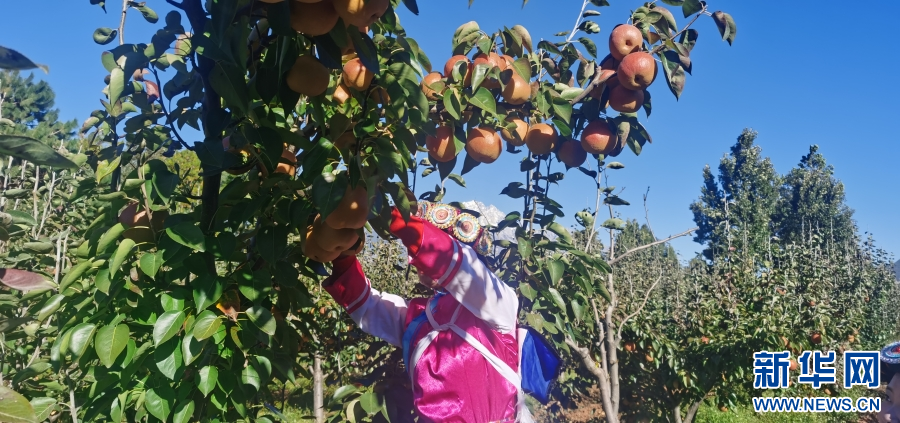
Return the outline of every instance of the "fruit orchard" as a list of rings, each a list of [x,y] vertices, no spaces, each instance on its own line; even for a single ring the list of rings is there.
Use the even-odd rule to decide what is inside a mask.
[[[97,28],[93,41],[112,47],[99,57],[108,74],[101,104],[79,128],[80,149],[45,143],[23,135],[0,135],[0,153],[6,154],[0,236],[6,267],[0,275],[0,326],[3,339],[0,415],[14,421],[281,421],[285,417],[273,404],[289,385],[311,392],[317,421],[404,420],[397,352],[361,333],[320,290],[319,282],[339,255],[357,254],[393,288],[410,291],[403,255],[387,229],[392,206],[408,217],[418,200],[442,201],[447,179],[465,187],[464,175],[477,166],[489,166],[501,155],[518,155],[521,173],[500,193],[523,202],[493,230],[514,229],[516,241],[499,241],[491,266],[522,296],[521,320],[549,336],[569,360],[549,412],[563,412],[595,384],[605,421],[616,422],[633,412],[637,381],[659,381],[667,394],[651,396],[657,414],[691,421],[701,400],[734,404],[747,395],[745,363],[729,359],[700,375],[698,360],[781,343],[838,345],[870,321],[853,306],[812,305],[790,327],[731,344],[694,318],[716,316],[715,324],[742,334],[774,324],[764,319],[785,304],[761,305],[765,287],[792,291],[784,301],[813,292],[826,302],[835,292],[798,281],[790,275],[822,272],[818,267],[767,272],[767,285],[756,286],[754,251],[735,249],[733,261],[700,264],[688,277],[677,276],[665,242],[618,218],[614,208],[630,204],[605,182],[624,164],[610,159],[643,150],[653,139],[639,119],[653,110],[648,86],[664,83],[676,98],[682,94],[702,23],[715,27],[721,39],[733,44],[737,31],[733,17],[698,0],[640,3],[606,34],[591,19],[606,0],[584,0],[573,30],[538,40],[520,25],[485,31],[474,20],[458,27],[445,58],[428,57],[401,25],[395,10],[403,6],[418,15],[416,0],[166,0],[177,10],[160,17],[147,2],[125,2],[119,11],[110,3],[92,0],[90,4],[123,15],[118,27]],[[559,223],[564,207],[548,193],[570,171],[596,181],[596,207],[574,214],[581,227],[573,233]],[[859,264],[853,289],[865,291],[882,307],[890,307],[890,293],[872,281],[872,260],[852,261],[832,253],[833,266]],[[708,289],[694,307],[678,307],[676,330],[667,328],[666,295],[698,285]],[[159,28],[149,41],[125,43],[123,16],[135,12]],[[823,333],[825,311],[843,313],[848,333]],[[740,285],[748,298],[723,306],[721,280]],[[3,55],[6,69],[37,66],[16,52]],[[203,140],[184,140],[184,126],[202,131]],[[717,309],[756,318],[737,324]],[[604,249],[598,236],[602,229],[610,236]],[[331,374],[326,402],[323,373]],[[808,249],[775,254],[820,254]]]

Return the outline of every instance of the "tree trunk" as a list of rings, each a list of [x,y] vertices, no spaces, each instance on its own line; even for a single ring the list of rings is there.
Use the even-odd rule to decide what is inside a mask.
[[[314,389],[314,396],[313,403],[315,419],[316,423],[325,423],[324,400],[324,378],[321,366],[322,362],[321,355],[317,352],[314,356],[313,381]]]
[[[684,418],[683,423],[692,423],[694,418],[700,407],[703,401],[702,397],[692,404]]]

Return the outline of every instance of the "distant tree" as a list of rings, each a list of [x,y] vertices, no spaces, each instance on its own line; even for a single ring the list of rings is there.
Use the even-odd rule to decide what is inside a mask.
[[[825,241],[832,241],[841,245],[855,240],[855,225],[852,218],[854,212],[845,203],[845,189],[843,183],[834,177],[834,168],[826,163],[824,156],[818,152],[818,145],[811,145],[808,154],[803,156],[798,165],[787,174],[780,189],[780,199],[774,220],[777,236],[787,242],[798,242],[814,228],[826,235]]]
[[[0,134],[15,134],[26,135],[42,141],[54,147],[59,147],[61,143],[68,148],[76,147],[74,138],[77,121],[73,120],[64,122],[59,120],[59,110],[53,108],[56,94],[46,81],[35,82],[33,74],[23,78],[18,71],[0,71]]]
[[[709,260],[716,254],[721,253],[715,249],[732,247],[757,251],[765,247],[772,234],[771,220],[778,203],[778,188],[782,183],[769,158],[762,157],[760,146],[753,145],[758,133],[746,128],[738,138],[730,153],[720,160],[718,179],[708,165],[703,172],[704,183],[699,199],[690,206],[699,229],[696,233],[694,241],[708,245],[702,254]]]

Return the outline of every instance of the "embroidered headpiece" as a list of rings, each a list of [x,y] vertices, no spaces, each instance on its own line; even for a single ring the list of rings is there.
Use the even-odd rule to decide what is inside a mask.
[[[479,255],[488,256],[492,253],[493,241],[491,233],[483,227],[475,215],[459,209],[451,205],[442,203],[435,203],[419,200],[416,215],[430,222],[436,227],[451,235],[459,241],[471,246]]]

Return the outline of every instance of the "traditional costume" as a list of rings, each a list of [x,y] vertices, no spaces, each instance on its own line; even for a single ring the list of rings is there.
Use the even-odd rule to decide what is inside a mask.
[[[422,203],[407,223],[394,209],[390,230],[408,247],[410,264],[417,268],[420,274],[437,282],[439,287],[433,297],[409,300],[373,289],[355,256],[343,256],[333,262],[333,273],[324,283],[325,288],[363,330],[403,349],[405,365],[413,386],[414,403],[421,422],[532,422],[531,416],[525,404],[525,390],[544,400],[559,365],[557,356],[528,329],[517,325],[518,299],[515,290],[502,281],[480,260],[476,249],[484,253],[490,252],[491,244],[487,233],[478,223],[474,215],[460,212],[449,205]],[[530,370],[523,381],[521,369]],[[522,356],[535,357],[522,364]]]

